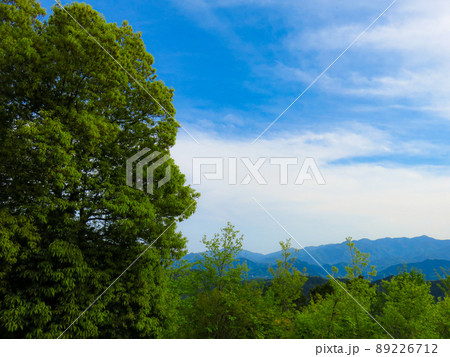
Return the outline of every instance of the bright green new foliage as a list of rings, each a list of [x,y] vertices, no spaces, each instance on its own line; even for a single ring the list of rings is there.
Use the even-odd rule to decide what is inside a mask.
[[[293,266],[296,259],[295,255],[291,251],[291,241],[289,237],[285,242],[281,241],[280,245],[282,249],[282,259],[277,260],[277,266],[269,269],[273,277],[272,284],[270,288],[274,294],[276,304],[281,308],[281,312],[284,313],[294,310],[304,297],[302,291],[303,286],[308,277]]]
[[[406,271],[392,278],[392,280],[383,282],[385,302],[383,308],[382,316],[379,322],[389,327],[392,334],[395,338],[435,338],[439,337],[437,331],[439,318],[437,319],[435,305],[433,299],[430,293],[430,283],[426,282],[423,275],[419,272],[413,270],[409,273]],[[445,310],[444,307],[448,308],[448,303],[442,303],[439,307]],[[446,313],[448,317],[448,309]]]
[[[152,56],[146,50],[140,35],[125,22],[120,26],[108,22],[88,5],[75,3],[64,7],[141,85],[139,85],[57,5],[46,22],[40,17],[45,13],[35,0],[11,0],[0,3],[0,74],[2,81],[0,92],[0,272],[0,336],[5,337],[58,337],[131,262],[153,241],[152,246],[62,337],[158,337],[170,322],[165,270],[171,259],[180,257],[185,247],[185,240],[171,223],[189,217],[194,211],[196,194],[185,183],[185,177],[171,159],[157,170],[154,178],[162,179],[167,165],[171,165],[171,180],[149,195],[126,185],[125,160],[143,148],[167,154],[175,142],[178,124],[173,117],[175,111],[172,105],[173,91],[156,77]],[[148,93],[166,109],[168,114],[150,97]]]
[[[187,264],[179,268],[175,268],[177,291],[183,296],[182,301],[178,300],[180,319],[180,328],[175,336],[179,337],[204,338],[255,338],[264,337],[272,323],[274,316],[270,314],[272,308],[263,297],[263,288],[260,284],[245,281],[247,270],[246,264],[238,262],[238,255],[242,248],[243,237],[230,222],[210,239],[205,236],[202,240],[207,250],[203,255],[202,260],[192,265]]]
[[[362,275],[363,270],[369,265],[369,254],[360,252],[350,237],[347,237],[347,245],[351,258],[351,262],[346,268],[347,274],[344,281],[335,279],[330,276],[331,293],[324,294],[324,296],[313,296],[311,302],[304,312],[297,314],[296,323],[297,336],[305,338],[369,338],[376,337],[385,338],[390,336],[372,319],[373,314],[372,309],[377,297],[376,288],[366,279]],[[371,276],[376,274],[372,266]]]
[[[201,239],[206,248],[206,252],[202,253],[203,259],[198,263],[198,268],[202,273],[203,277],[202,281],[204,290],[210,290],[216,288],[219,290],[223,290],[234,287],[246,278],[247,268],[246,264],[237,264],[237,255],[242,249],[243,235],[239,235],[239,233],[229,221],[226,226],[221,229],[221,234],[215,234],[213,238],[209,239],[205,236]]]
[[[437,324],[437,330],[441,338],[450,338],[450,271],[446,271],[445,269],[441,268],[442,272],[441,271],[441,276],[438,272],[441,282],[440,287],[444,293],[444,298],[439,300],[436,306]]]

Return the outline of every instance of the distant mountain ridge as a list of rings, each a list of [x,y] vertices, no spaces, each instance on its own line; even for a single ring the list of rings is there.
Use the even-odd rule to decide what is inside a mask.
[[[434,270],[450,269],[450,240],[440,240],[425,236],[410,238],[383,238],[375,240],[364,239],[354,240],[355,245],[360,251],[370,254],[370,265],[374,265],[379,273],[376,277],[380,278],[395,274],[406,264],[407,268],[414,267],[421,270],[429,280],[438,279]],[[345,275],[345,266],[351,261],[346,242],[342,243],[308,247],[304,248],[326,269],[321,268],[303,249],[296,254],[297,259],[295,265],[301,271],[305,266],[310,276],[327,276],[325,270],[330,272],[333,265],[339,269],[338,277]],[[244,249],[237,257],[242,261],[246,261],[249,268],[249,278],[270,278],[269,266],[276,266],[276,260],[281,258],[281,251],[267,254],[256,253]],[[193,263],[201,258],[201,253],[190,253],[183,258]]]
[[[446,271],[450,271],[450,260],[426,260],[422,262],[406,264],[406,271],[411,271],[412,268],[419,270],[424,274],[427,280],[439,280],[439,276],[443,276],[442,268]],[[388,267],[377,274],[377,279],[382,279],[393,275],[397,275],[399,271],[404,271],[405,265],[399,264]]]

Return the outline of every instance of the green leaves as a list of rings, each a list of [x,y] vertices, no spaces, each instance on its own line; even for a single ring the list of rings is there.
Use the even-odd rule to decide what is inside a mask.
[[[356,248],[355,244],[352,240],[352,237],[347,237],[346,242],[351,258],[351,265],[346,267],[347,274],[346,277],[348,279],[354,279],[362,275],[364,270],[369,264],[369,259],[370,253],[363,253]],[[375,266],[371,266],[371,271],[367,273],[370,276],[376,276]]]
[[[272,284],[270,288],[274,293],[276,303],[280,307],[283,314],[291,312],[300,306],[305,298],[302,291],[303,286],[306,282],[307,278],[306,274],[302,273],[293,266],[296,259],[291,251],[291,241],[289,237],[285,242],[281,241],[280,245],[282,249],[282,255],[283,259],[277,261],[277,268],[270,268],[270,271],[273,276]]]
[[[422,273],[413,270],[409,273],[405,271],[398,275],[393,277],[391,281],[384,281],[383,286],[385,293],[383,294],[385,301],[380,322],[390,327],[393,335],[397,338],[434,338],[438,337],[436,330],[436,323],[437,319],[435,305],[432,297],[430,293],[430,284],[425,281]]]
[[[344,281],[335,280],[330,276],[327,288],[323,288],[323,294],[313,296],[310,303],[303,312],[297,314],[295,322],[295,329],[297,334],[305,338],[385,338],[390,336],[373,320],[372,315],[376,317],[375,308],[379,297],[375,286],[362,275],[364,270],[369,265],[369,255],[358,250],[350,236],[346,240],[351,259],[350,264],[346,267],[347,275]],[[334,274],[338,269],[333,269]]]
[[[242,249],[243,237],[229,221],[220,233],[209,239],[205,236],[202,240],[207,250],[202,255],[202,260],[192,264],[184,262],[176,264],[173,268],[172,293],[175,298],[178,312],[176,318],[178,323],[175,331],[170,331],[169,337],[214,338],[256,338],[263,337],[272,324],[271,319],[266,313],[272,309],[270,302],[263,297],[263,284],[246,282],[247,265],[238,263],[237,255]]]
[[[184,253],[185,239],[171,223],[188,218],[195,210],[195,204],[188,208],[198,195],[185,184],[185,177],[171,160],[172,180],[149,196],[126,185],[125,160],[144,147],[167,154],[175,141],[178,125],[172,116],[175,112],[172,103],[173,91],[156,78],[152,55],[146,51],[141,35],[125,23],[121,26],[108,22],[88,5],[75,3],[65,6],[66,10],[106,49],[107,53],[64,11],[56,6],[46,22],[38,20],[45,13],[35,0],[4,1],[0,6],[1,23],[0,74],[4,83],[0,91],[0,188],[0,263],[1,267],[0,296],[0,335],[11,337],[57,337],[146,248],[146,242],[155,244],[63,337],[157,337],[168,323],[167,280],[165,269],[173,257],[179,257]],[[154,175],[163,175],[160,167]],[[154,99],[166,108],[168,115]],[[108,55],[115,57],[121,66]]]
[[[237,259],[237,255],[242,249],[243,235],[239,236],[239,233],[229,221],[226,226],[221,229],[221,235],[216,234],[209,241],[205,235],[202,240],[206,248],[206,252],[202,254],[202,259],[197,266],[203,273],[203,289],[207,291],[211,289],[217,288],[218,290],[231,289],[241,282],[244,278],[248,270],[246,264],[236,264]]]
[[[351,259],[347,268],[347,278],[336,280],[330,277],[326,284],[313,289],[309,302],[302,296],[302,289],[307,279],[306,275],[295,269],[295,251],[291,247],[290,240],[281,243],[282,257],[272,269],[273,280],[261,282],[243,280],[242,267],[237,264],[237,256],[242,246],[242,238],[229,222],[222,232],[211,239],[202,239],[207,248],[202,261],[195,263],[178,263],[172,268],[171,291],[171,301],[175,302],[177,312],[172,316],[174,323],[166,336],[182,338],[386,338],[392,336],[400,338],[447,338],[450,332],[449,315],[450,300],[447,296],[436,303],[430,293],[430,284],[424,281],[422,274],[414,271],[410,273],[405,272],[384,282],[382,287],[373,283],[362,274],[369,265],[369,256],[358,249],[349,237],[347,243]],[[447,275],[442,278],[444,290],[447,285]]]

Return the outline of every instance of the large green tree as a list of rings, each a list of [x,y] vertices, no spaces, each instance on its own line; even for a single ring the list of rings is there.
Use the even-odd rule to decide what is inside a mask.
[[[185,184],[185,177],[171,159],[156,170],[155,179],[161,179],[170,164],[171,180],[149,195],[126,185],[126,159],[145,147],[166,155],[174,144],[178,126],[172,101],[173,91],[157,78],[151,54],[147,52],[141,37],[125,22],[120,26],[108,22],[88,5],[75,3],[65,6],[65,10],[55,6],[51,15],[44,21],[44,11],[35,0],[7,0],[0,3],[0,75],[2,79],[0,90],[0,327],[1,337],[58,337],[130,263],[152,243],[151,248],[62,336],[67,337],[158,337],[170,322],[165,270],[172,258],[180,258],[185,248],[185,239],[176,230],[174,222],[189,217],[194,211],[196,193]]]

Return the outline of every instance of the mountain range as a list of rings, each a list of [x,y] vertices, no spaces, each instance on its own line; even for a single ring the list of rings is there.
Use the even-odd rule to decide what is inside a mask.
[[[366,239],[354,240],[355,246],[362,252],[370,254],[370,265],[375,265],[377,272],[377,279],[395,275],[406,266],[407,271],[413,268],[423,271],[427,280],[436,280],[442,268],[448,271],[450,267],[450,240],[435,239],[427,236],[422,236],[411,238],[384,238],[373,240]],[[351,261],[346,242],[341,243],[307,247],[299,251],[291,248],[296,257],[295,267],[301,271],[305,268],[309,276],[315,276],[326,277],[333,266],[338,268],[338,277],[342,277],[346,274],[345,267]],[[246,250],[242,250],[238,256],[240,262],[246,262],[249,269],[249,278],[260,278],[267,279],[271,277],[269,270],[270,266],[276,266],[276,261],[282,257],[282,251],[266,254],[257,253]],[[193,263],[202,258],[201,253],[190,253],[183,258]],[[312,257],[316,258],[317,263]],[[318,261],[322,266],[318,265]]]

